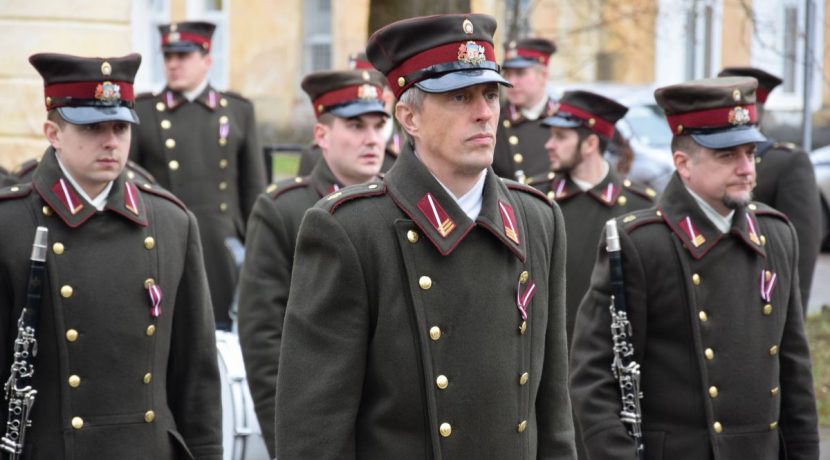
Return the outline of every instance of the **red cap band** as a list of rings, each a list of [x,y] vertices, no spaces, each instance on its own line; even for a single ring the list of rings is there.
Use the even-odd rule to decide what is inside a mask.
[[[45,87],[46,105],[46,109],[53,109],[58,107],[70,105],[68,99],[97,100],[104,102],[109,102],[116,106],[121,102],[133,102],[135,98],[134,91],[132,83],[121,81],[83,81],[85,82],[57,83]],[[117,97],[111,92],[113,89],[118,91]],[[104,90],[109,90],[110,94],[105,94]]]
[[[756,90],[756,102],[761,104],[765,103],[770,93],[770,91],[765,88],[763,88],[759,86]]]
[[[202,46],[205,50],[209,50],[211,43],[210,39],[204,36],[198,34],[183,32],[171,32],[162,36],[162,45],[168,45],[172,43],[187,42],[191,42]],[[178,35],[178,40],[170,41],[170,35]]]
[[[550,56],[546,53],[535,50],[522,48],[518,48],[513,50],[508,50],[507,55],[507,59],[514,59],[520,57],[533,60],[539,62],[540,64],[547,65],[549,61]]]
[[[608,139],[612,139],[615,131],[614,124],[611,123],[595,115],[581,109],[577,107],[562,103],[561,102],[557,111],[565,112],[582,119],[590,130],[607,138]]]
[[[740,105],[710,109],[706,110],[679,114],[667,115],[667,120],[672,131],[676,135],[682,134],[684,130],[688,129],[723,128],[757,123],[756,109],[754,104],[749,105]]]
[[[380,100],[383,89],[379,86],[368,84],[348,86],[329,92],[323,94],[312,102],[315,116],[318,117],[325,112],[328,107],[339,105],[352,101],[365,100]]]
[[[403,78],[412,73],[420,71],[430,66],[458,62],[465,62],[458,58],[461,50],[470,42],[471,42],[484,48],[484,60],[487,61],[495,62],[495,52],[491,43],[484,41],[475,41],[471,40],[466,42],[455,42],[435,47],[412,56],[404,61],[397,67],[388,72],[387,77],[387,81],[397,97],[419,80],[404,80],[402,85],[399,84],[399,78]],[[476,67],[471,65],[471,69]]]

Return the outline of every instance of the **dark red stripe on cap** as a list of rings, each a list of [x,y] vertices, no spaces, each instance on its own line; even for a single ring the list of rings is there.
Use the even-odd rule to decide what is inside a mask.
[[[92,100],[96,99],[96,90],[98,86],[104,83],[110,83],[119,86],[120,101],[133,102],[135,98],[133,86],[131,82],[117,81],[86,81],[84,82],[56,83],[45,87],[45,95],[47,98],[62,99],[67,98]],[[69,104],[65,101],[62,103],[47,104],[47,109],[50,109]]]
[[[412,56],[390,71],[387,75],[387,80],[397,98],[407,89],[420,80],[414,79],[412,81],[406,80],[404,86],[399,85],[398,80],[400,78],[434,65],[458,62],[459,47],[466,46],[467,41],[460,41],[446,44],[427,50]],[[469,40],[484,48],[485,61],[495,62],[495,54],[492,43],[481,41]],[[470,68],[475,70],[476,66],[471,65]]]
[[[184,32],[172,32],[163,35],[162,40],[162,45],[168,45],[172,43],[187,42],[191,42],[199,45],[207,49],[209,48],[211,43],[210,39],[201,35],[192,33]],[[173,34],[178,34],[179,40],[172,42],[170,40],[170,35],[175,35]]]
[[[753,124],[757,123],[756,109],[754,104],[749,105],[739,105],[678,114],[667,115],[667,120],[674,135],[681,134],[687,129],[714,128],[736,126],[744,124]],[[731,112],[737,108],[746,109],[749,115],[749,121],[745,123],[733,123],[729,120]]]
[[[318,117],[330,107],[343,104],[350,101],[363,100],[379,100],[382,93],[382,88],[378,86],[365,83],[367,84],[349,86],[325,93],[313,101],[313,108],[315,112],[315,116]],[[375,97],[369,97],[365,94],[362,94],[367,86],[375,89]]]
[[[608,139],[612,139],[614,134],[615,129],[613,124],[591,113],[577,107],[569,105],[561,102],[557,111],[565,112],[583,120],[587,128],[596,133],[606,137]],[[594,120],[593,124],[588,120]]]
[[[515,54],[508,53],[510,57],[507,59],[512,59],[518,57],[520,57],[533,60],[545,65],[548,63],[550,56],[546,53],[535,50],[519,48],[515,50]]]
[[[759,86],[756,90],[756,102],[761,104],[765,103],[770,93],[770,91],[765,88],[763,88]]]

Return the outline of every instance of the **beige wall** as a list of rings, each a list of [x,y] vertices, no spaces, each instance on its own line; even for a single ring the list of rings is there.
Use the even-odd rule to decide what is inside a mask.
[[[752,4],[752,0],[725,0],[723,6],[722,40],[721,59],[721,64],[720,68],[734,66],[746,66],[751,64],[751,56],[752,24],[745,11],[742,2],[751,8]]]

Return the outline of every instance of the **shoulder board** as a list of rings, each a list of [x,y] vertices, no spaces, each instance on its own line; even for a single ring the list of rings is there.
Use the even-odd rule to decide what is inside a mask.
[[[517,182],[507,179],[502,178],[503,183],[508,189],[513,190],[524,192],[534,196],[535,197],[540,199],[549,206],[553,206],[551,202],[545,194],[534,188],[528,185]]]
[[[17,199],[25,197],[29,195],[32,191],[32,187],[30,183],[22,184],[8,186],[10,187],[0,188],[0,200],[6,200]]]
[[[634,182],[627,179],[623,181],[625,189],[650,201],[654,202],[657,196],[657,192],[652,188],[645,185]]]
[[[545,173],[539,174],[525,179],[524,182],[527,185],[537,185],[551,181],[556,177],[556,173],[552,171]]]
[[[157,97],[158,95],[151,92],[143,92],[145,93],[141,93],[136,96],[135,97],[136,100],[139,100],[153,98]]]
[[[785,222],[790,222],[787,216],[776,209],[766,204],[761,202],[753,201],[746,207],[751,211],[757,216],[769,216],[777,218]]]
[[[172,202],[182,209],[187,211],[187,206],[170,192],[164,188],[158,185],[151,184],[146,182],[142,183],[133,182],[136,187],[146,193],[160,197]]]
[[[29,159],[15,167],[15,168],[11,173],[19,179],[25,178],[31,174],[33,170],[37,167],[39,163],[39,159]]]
[[[266,187],[265,192],[272,200],[276,200],[279,196],[288,191],[293,189],[302,188],[309,186],[310,182],[308,177],[294,177],[296,178],[282,180],[276,183],[271,184]]]
[[[334,214],[338,207],[347,202],[361,198],[385,195],[387,190],[384,182],[375,181],[369,183],[350,186],[344,188],[328,195],[319,201],[315,206],[327,210],[330,214]]]
[[[782,150],[793,152],[795,152],[801,150],[796,144],[789,142],[777,142],[773,144],[772,148]]]
[[[649,208],[635,211],[621,215],[616,218],[618,226],[624,231],[629,234],[638,228],[649,224],[664,223],[662,212],[654,208]]]
[[[224,96],[227,96],[237,100],[239,100],[246,103],[251,104],[251,101],[247,98],[243,96],[239,93],[232,91],[224,91],[220,93]]]

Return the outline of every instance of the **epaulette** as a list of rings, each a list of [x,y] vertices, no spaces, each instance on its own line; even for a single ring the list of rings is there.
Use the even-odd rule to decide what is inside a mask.
[[[328,195],[319,201],[316,206],[326,210],[332,215],[338,207],[347,202],[360,198],[378,196],[386,194],[387,189],[385,183],[380,181],[375,181],[368,183],[350,186],[341,189]]]
[[[12,185],[4,188],[0,188],[0,200],[8,200],[22,198],[27,196],[32,192],[32,187],[30,183]]]
[[[521,191],[529,194],[535,197],[540,199],[549,206],[553,206],[551,202],[545,194],[534,188],[529,185],[524,184],[514,181],[508,179],[502,178],[501,180],[508,189],[512,190]]]
[[[24,179],[32,173],[39,163],[38,159],[33,158],[23,162],[16,166],[12,172],[12,175],[16,176],[19,179]]]
[[[224,96],[228,96],[232,98],[236,99],[249,104],[253,103],[247,98],[243,96],[239,93],[232,91],[223,91],[220,93]]]
[[[623,182],[625,189],[635,194],[643,197],[647,199],[652,202],[657,198],[657,192],[652,188],[639,183],[632,182],[631,180],[625,179]]]
[[[638,228],[649,224],[662,223],[664,222],[662,212],[655,208],[649,208],[647,209],[642,209],[621,215],[616,218],[618,226],[624,231],[629,234]]]
[[[805,151],[796,144],[789,142],[777,142],[772,145],[771,149],[783,150],[792,153],[802,152]]]
[[[157,181],[151,173],[133,161],[132,160],[128,160],[125,167],[126,171],[127,177],[135,182],[144,182],[153,184],[157,184]]]
[[[265,192],[272,200],[276,200],[282,194],[290,190],[309,186],[310,184],[309,178],[307,177],[297,177],[290,179],[285,179],[267,186]]]
[[[524,184],[533,186],[552,181],[556,177],[556,173],[552,171],[544,173],[527,178],[524,180]]]
[[[187,211],[186,205],[170,192],[161,186],[148,183],[139,183],[133,182],[136,187],[145,192],[153,195],[158,196],[172,202],[184,210]]]
[[[761,202],[753,201],[746,207],[751,211],[757,216],[770,216],[775,217],[785,222],[790,222],[787,216],[776,209],[766,204]]]

